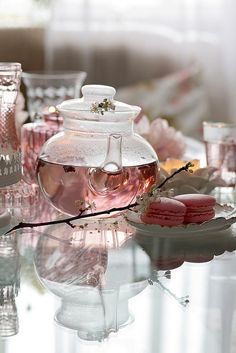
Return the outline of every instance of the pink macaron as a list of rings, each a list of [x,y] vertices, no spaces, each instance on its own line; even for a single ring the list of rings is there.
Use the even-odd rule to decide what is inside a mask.
[[[215,214],[214,207],[216,203],[216,201],[214,197],[209,195],[201,194],[185,194],[183,195],[179,195],[175,197],[175,200],[182,202],[186,207],[187,208],[186,213],[184,219],[184,223],[201,223],[209,220],[213,218],[214,218]]]
[[[184,218],[186,211],[186,206],[182,203],[174,199],[163,197],[161,197],[159,201],[150,202],[148,209],[141,216],[142,222],[149,224],[157,224],[163,226],[176,226],[181,224],[184,222]]]

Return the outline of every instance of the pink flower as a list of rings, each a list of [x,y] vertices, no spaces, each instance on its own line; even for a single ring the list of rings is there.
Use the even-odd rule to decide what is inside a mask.
[[[170,127],[166,119],[156,118],[150,125],[148,134],[143,135],[149,142],[155,150],[157,154],[160,161],[164,161],[168,158],[174,158],[179,159],[182,157],[185,150],[185,146],[184,137],[181,132],[172,127]]]

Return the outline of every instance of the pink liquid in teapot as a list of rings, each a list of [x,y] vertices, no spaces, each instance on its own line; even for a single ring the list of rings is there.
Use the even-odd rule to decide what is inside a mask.
[[[92,212],[98,212],[113,208],[123,207],[135,201],[137,196],[150,190],[151,186],[157,182],[159,178],[159,169],[156,161],[144,165],[123,167],[119,172],[114,173],[110,173],[99,168],[58,164],[39,159],[37,170],[37,178],[42,191],[48,200],[60,211],[69,215],[78,215],[82,203],[84,208],[93,203],[96,207]]]

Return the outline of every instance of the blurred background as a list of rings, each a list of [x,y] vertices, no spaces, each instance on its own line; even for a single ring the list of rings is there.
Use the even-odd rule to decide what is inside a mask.
[[[234,97],[236,89],[236,40],[234,35],[236,28],[236,2],[232,0],[130,0],[123,1],[105,0],[0,0],[0,61],[16,61],[22,63],[24,71],[51,69],[56,70],[80,70],[88,72],[86,83],[108,84],[117,88],[117,98],[143,107],[146,114],[153,120],[158,115],[166,118],[185,133],[193,136],[199,134],[202,120],[235,121],[236,101]]]

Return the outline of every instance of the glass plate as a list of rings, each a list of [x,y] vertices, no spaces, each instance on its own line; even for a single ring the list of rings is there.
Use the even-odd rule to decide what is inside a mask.
[[[167,235],[182,235],[192,233],[202,234],[206,234],[206,232],[218,231],[227,229],[234,223],[236,222],[236,209],[230,206],[217,204],[215,208],[215,217],[208,221],[204,222],[200,224],[193,223],[171,227],[157,225],[155,224],[146,224],[141,221],[139,213],[129,210],[125,216],[128,223],[136,229],[136,232],[142,233],[148,235],[166,236]]]

